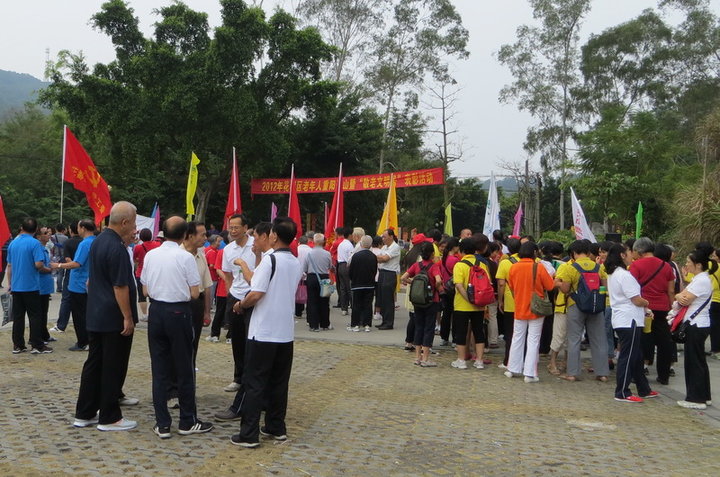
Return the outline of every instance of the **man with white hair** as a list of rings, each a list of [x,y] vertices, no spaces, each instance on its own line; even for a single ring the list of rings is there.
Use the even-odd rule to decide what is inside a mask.
[[[339,298],[339,303],[342,315],[347,315],[351,300],[350,293],[350,280],[348,274],[348,266],[354,249],[354,245],[350,239],[350,228],[346,226],[344,234],[347,238],[340,243],[337,249],[337,290]]]
[[[355,253],[349,267],[349,276],[351,284],[353,308],[352,307],[351,323],[347,330],[354,332],[359,332],[362,326],[365,332],[371,332],[372,314],[372,302],[376,283],[375,279],[378,263],[376,255],[370,250],[372,243],[372,237],[365,235],[359,241],[360,251]]]
[[[130,242],[136,231],[136,208],[132,203],[122,201],[116,203],[111,210],[108,227],[95,239],[89,252],[88,269],[86,324],[89,344],[89,354],[83,367],[74,423],[74,427],[87,427],[97,424],[97,429],[103,431],[121,431],[136,428],[137,422],[123,418],[119,403],[122,396],[122,387],[127,371],[135,325],[138,321],[136,302],[137,298],[136,283],[125,244]]]

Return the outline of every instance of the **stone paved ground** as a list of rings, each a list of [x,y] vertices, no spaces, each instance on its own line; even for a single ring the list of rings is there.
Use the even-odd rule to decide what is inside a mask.
[[[668,396],[636,406],[612,401],[612,384],[596,382],[590,374],[579,383],[567,383],[542,372],[540,384],[526,385],[519,379],[506,379],[495,365],[483,370],[456,370],[448,367],[454,353],[447,351],[437,358],[442,367],[422,369],[412,365],[410,355],[396,347],[311,340],[297,341],[288,412],[288,442],[275,444],[266,440],[259,449],[243,449],[230,445],[229,436],[238,430],[238,423],[218,423],[210,434],[186,437],[174,434],[171,440],[161,441],[150,431],[154,422],[151,401],[149,361],[145,329],[136,332],[126,392],[141,399],[140,406],[125,409],[126,416],[139,422],[138,430],[106,434],[93,429],[76,429],[70,426],[84,354],[65,351],[73,342],[72,332],[61,335],[53,355],[9,354],[10,332],[7,326],[0,331],[0,475],[168,475],[384,475],[657,475],[720,476],[720,429],[708,414],[679,409]],[[231,373],[230,345],[202,341],[198,363],[198,407],[201,420],[228,406],[232,395],[221,391]],[[336,327],[344,318],[334,313]]]

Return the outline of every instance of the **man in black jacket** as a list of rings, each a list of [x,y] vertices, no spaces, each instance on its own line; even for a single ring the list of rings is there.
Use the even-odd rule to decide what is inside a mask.
[[[351,284],[352,298],[353,305],[351,319],[351,324],[347,329],[348,331],[359,332],[363,326],[365,332],[371,332],[372,312],[372,301],[376,284],[377,267],[378,263],[377,258],[370,248],[372,244],[372,237],[365,235],[360,240],[360,251],[353,255],[349,267],[349,276]]]

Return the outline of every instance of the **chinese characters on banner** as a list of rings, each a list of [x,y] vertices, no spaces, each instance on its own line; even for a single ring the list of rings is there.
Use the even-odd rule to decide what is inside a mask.
[[[437,168],[393,173],[396,188],[435,185],[442,185],[444,181],[443,168]],[[342,192],[389,189],[391,173],[360,176],[353,176],[343,177]],[[295,180],[297,193],[334,193],[338,182],[336,177],[329,178],[317,178],[303,179],[299,178]],[[252,179],[251,184],[251,194],[289,194],[290,179]]]

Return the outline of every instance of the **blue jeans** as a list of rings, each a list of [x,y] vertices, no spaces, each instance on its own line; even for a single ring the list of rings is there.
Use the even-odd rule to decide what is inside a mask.
[[[70,273],[65,273],[63,280],[62,293],[62,297],[58,317],[56,324],[57,328],[64,331],[68,324],[70,318],[71,312],[71,308],[70,293],[67,287],[69,281],[69,277]]]

